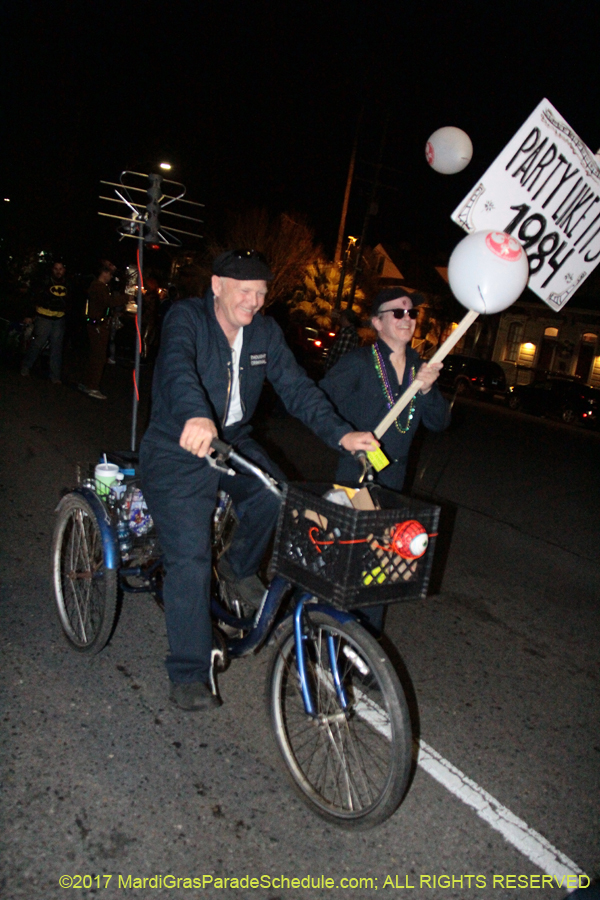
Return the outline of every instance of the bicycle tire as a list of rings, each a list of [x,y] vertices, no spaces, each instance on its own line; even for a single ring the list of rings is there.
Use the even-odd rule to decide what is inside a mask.
[[[62,630],[71,648],[80,653],[94,655],[100,652],[109,640],[115,623],[117,607],[117,571],[105,568],[104,551],[99,526],[91,506],[85,499],[77,494],[70,494],[65,497],[60,505],[52,542],[52,556],[54,591],[57,611]]]
[[[409,713],[404,692],[389,659],[377,641],[356,622],[342,624],[328,615],[307,610],[305,618],[306,663],[317,714],[316,720],[307,716],[300,690],[293,625],[287,626],[277,644],[267,679],[267,703],[276,743],[286,770],[298,795],[317,814],[341,827],[358,830],[371,828],[387,820],[399,806],[405,792],[411,768],[412,736]],[[331,678],[326,639],[330,634],[336,642],[336,658],[349,703],[349,710],[343,712]]]

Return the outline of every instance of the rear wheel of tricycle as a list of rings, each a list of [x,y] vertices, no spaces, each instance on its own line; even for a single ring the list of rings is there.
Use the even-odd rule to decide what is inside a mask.
[[[54,592],[59,619],[65,636],[73,650],[92,655],[101,651],[106,644],[113,629],[117,607],[117,570],[106,568],[101,534],[96,517],[89,503],[79,494],[69,494],[61,502],[53,538],[52,553]]]
[[[407,703],[397,675],[381,646],[356,622],[341,623],[326,614],[306,612],[304,631],[305,659],[308,683],[315,708],[315,716],[307,716],[300,687],[294,632],[290,623],[278,643],[267,682],[267,701],[277,744],[289,775],[300,797],[318,814],[340,826],[350,829],[367,829],[382,823],[394,813],[403,798],[411,767],[412,735]],[[343,710],[331,671],[338,671],[348,706]]]

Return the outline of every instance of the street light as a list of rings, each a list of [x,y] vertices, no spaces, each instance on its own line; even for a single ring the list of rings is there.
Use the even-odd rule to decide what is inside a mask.
[[[172,165],[170,163],[166,162],[161,162],[160,164],[160,168],[164,170],[170,171],[172,169]]]

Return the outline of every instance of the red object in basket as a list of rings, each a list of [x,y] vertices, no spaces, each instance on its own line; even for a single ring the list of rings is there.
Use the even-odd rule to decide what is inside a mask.
[[[427,549],[429,541],[429,537],[426,530],[421,523],[416,520],[408,520],[404,522],[397,524],[392,530],[390,541],[391,548],[404,559],[411,560],[417,559],[423,556]]]

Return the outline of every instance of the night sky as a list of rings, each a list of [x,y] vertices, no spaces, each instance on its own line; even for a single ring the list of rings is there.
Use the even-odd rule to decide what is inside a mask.
[[[154,170],[163,158],[173,163],[173,177],[187,184],[189,198],[204,202],[206,230],[221,235],[226,212],[253,207],[305,214],[329,254],[334,251],[351,148],[362,108],[357,175],[367,179],[378,156],[384,121],[390,116],[383,162],[401,172],[385,171],[385,182],[398,189],[382,191],[378,216],[371,222],[367,243],[409,241],[412,245],[449,252],[463,234],[448,216],[543,97],[547,97],[594,152],[600,145],[598,14],[593,2],[460,3],[360,2],[236,2],[195,0],[96,2],[22,2],[4,5],[2,28],[3,165],[2,210],[9,239],[43,245],[74,259],[116,245],[113,227],[97,217],[99,179],[116,180],[121,169]],[[441,176],[427,168],[423,148],[430,133],[445,124],[466,129],[474,144],[473,162],[458,176]],[[346,233],[360,233],[368,183],[355,181]]]

